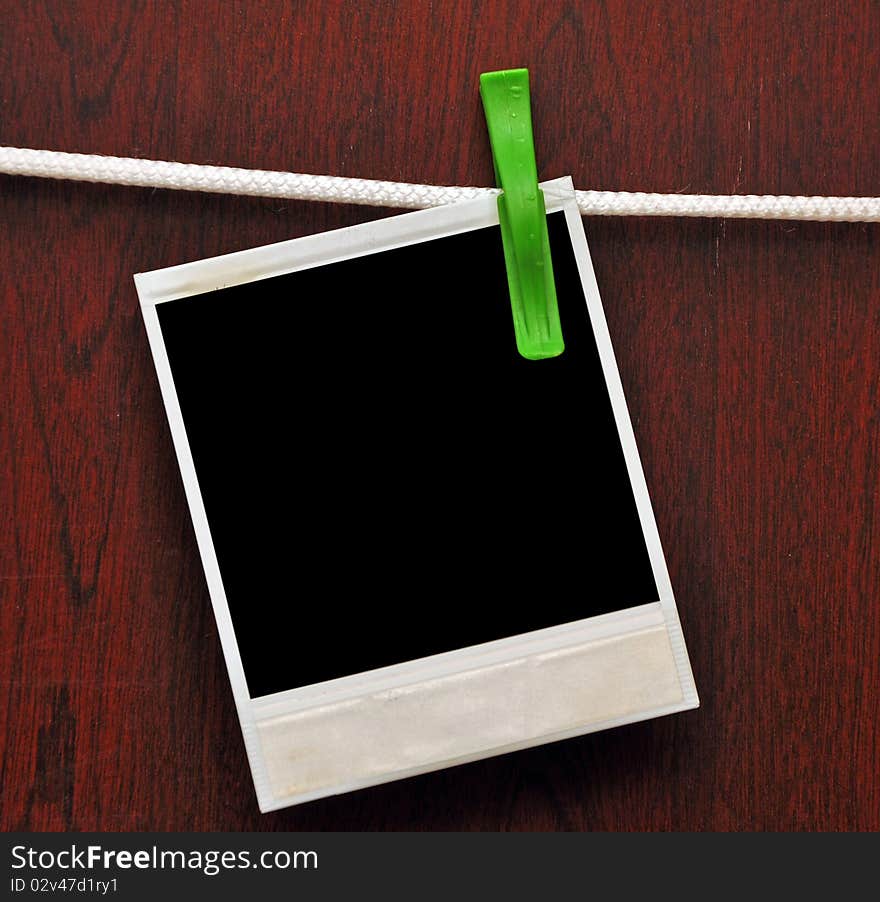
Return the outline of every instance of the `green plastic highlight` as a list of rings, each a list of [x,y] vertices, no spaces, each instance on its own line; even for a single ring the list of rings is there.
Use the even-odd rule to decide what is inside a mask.
[[[550,250],[544,196],[538,185],[531,116],[528,69],[514,69],[485,73],[480,76],[480,90],[489,132],[497,183],[504,191],[497,199],[517,347],[520,354],[531,361],[559,356],[564,349]]]

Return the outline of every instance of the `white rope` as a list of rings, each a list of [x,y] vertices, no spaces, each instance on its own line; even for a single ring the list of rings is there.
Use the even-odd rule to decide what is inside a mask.
[[[62,179],[157,188],[415,209],[437,206],[500,193],[494,188],[440,186],[261,170],[60,152],[0,146],[0,174]],[[838,197],[818,196],[674,194],[576,190],[579,212],[592,216],[659,216],[867,222],[880,222],[880,197]]]

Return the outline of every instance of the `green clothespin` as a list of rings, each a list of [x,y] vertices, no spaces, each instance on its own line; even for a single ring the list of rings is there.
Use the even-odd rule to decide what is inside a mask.
[[[488,127],[497,182],[504,191],[497,200],[518,352],[524,357],[533,360],[559,356],[564,350],[550,251],[544,196],[538,185],[531,116],[529,84],[527,68],[484,73],[480,77],[480,90]]]

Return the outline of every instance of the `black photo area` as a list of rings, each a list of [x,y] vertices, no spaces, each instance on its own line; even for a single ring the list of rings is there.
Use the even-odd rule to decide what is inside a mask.
[[[255,697],[658,600],[658,596],[563,214],[549,216],[551,243],[566,350],[559,359],[526,361],[516,351],[499,227],[487,228],[160,304],[157,309],[249,687]]]

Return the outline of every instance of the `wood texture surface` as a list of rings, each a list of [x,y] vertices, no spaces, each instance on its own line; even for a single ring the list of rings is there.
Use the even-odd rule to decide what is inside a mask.
[[[2,443],[0,686],[2,829],[850,830],[880,828],[880,472],[880,226],[671,220],[589,220],[585,223],[703,704],[699,710],[263,816],[258,813],[213,618],[132,280],[132,273],[368,220],[385,211],[0,178],[0,244]],[[126,3],[2,1],[0,11],[0,144],[440,183],[492,184],[492,167],[477,87],[481,70],[530,66],[539,169],[543,178],[572,174],[578,187],[697,192],[880,194],[880,8],[869,0],[712,3]]]

